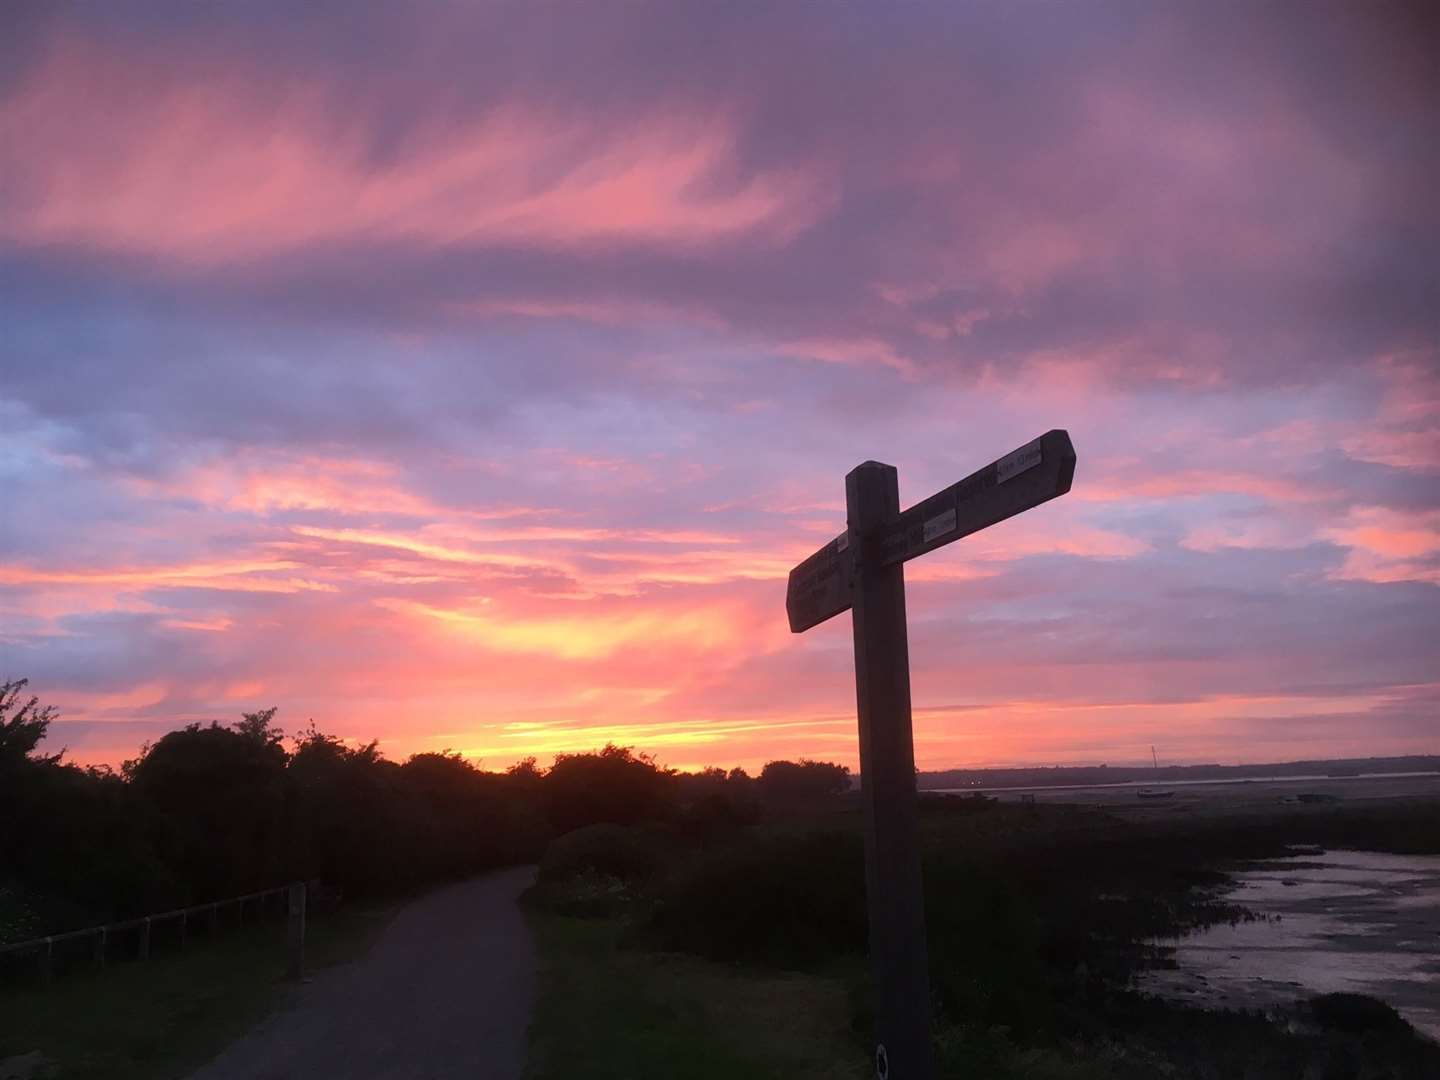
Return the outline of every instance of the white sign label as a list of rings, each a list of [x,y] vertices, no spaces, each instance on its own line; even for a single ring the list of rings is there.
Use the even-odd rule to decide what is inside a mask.
[[[1038,439],[997,461],[997,483],[1002,483],[1040,464],[1042,457],[1040,440]]]
[[[923,531],[923,542],[927,543],[954,530],[957,524],[957,513],[955,508],[951,509],[924,522]]]

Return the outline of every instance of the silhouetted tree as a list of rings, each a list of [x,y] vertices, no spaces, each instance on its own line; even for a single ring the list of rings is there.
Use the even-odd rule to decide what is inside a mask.
[[[760,808],[754,782],[740,768],[727,772],[722,768],[710,767],[694,773],[678,773],[676,778],[681,810],[678,821],[686,837],[703,844],[710,844],[732,837],[738,830],[759,820]]]
[[[318,731],[312,724],[293,740],[294,746],[286,771],[289,812],[287,871],[289,877],[318,877],[345,891],[372,892],[407,882],[409,854],[401,821],[399,767],[383,758],[375,741],[351,749],[340,738]]]
[[[680,798],[687,803],[694,802],[713,796],[725,796],[729,786],[729,777],[724,769],[709,767],[693,773],[683,772],[676,774],[677,788]]]
[[[22,701],[21,696],[29,680],[21,679],[0,683],[0,775],[27,761],[38,763],[57,763],[63,754],[63,750],[49,756],[36,755],[35,751],[57,714],[53,706],[40,706],[38,697],[34,696]]]
[[[848,790],[850,786],[850,776],[848,766],[802,759],[798,762],[780,760],[768,762],[764,767],[757,782],[763,798],[770,803],[793,803],[831,798]]]
[[[34,697],[22,699],[25,680],[0,683],[0,891],[10,896],[11,925],[41,932],[82,924],[97,912],[102,918],[169,897],[174,877],[161,863],[149,839],[150,823],[147,811],[122,779],[107,769],[85,769],[60,762],[61,753],[39,754],[36,748],[59,713]]]
[[[250,713],[242,713],[242,719],[235,724],[235,731],[243,737],[252,741],[262,747],[281,747],[283,753],[283,733],[273,722],[278,711],[278,707],[273,707]],[[313,719],[310,724],[313,731]]]
[[[282,874],[284,845],[283,796],[287,755],[277,735],[268,728],[274,712],[252,714],[235,730],[213,722],[204,728],[197,723],[167,734],[145,751],[129,772],[132,784],[163,818],[162,852],[202,899],[270,884]]]
[[[646,820],[660,820],[672,815],[675,808],[676,777],[674,771],[660,768],[649,755],[636,753],[630,748],[608,744],[599,752],[558,755],[546,776],[544,789],[547,815],[552,826],[561,833],[592,823],[632,824]]]
[[[543,799],[543,791],[545,780],[545,773],[538,768],[536,757],[528,756],[515,763],[507,769],[505,774],[510,790],[514,796],[526,801],[533,807],[539,807]]]

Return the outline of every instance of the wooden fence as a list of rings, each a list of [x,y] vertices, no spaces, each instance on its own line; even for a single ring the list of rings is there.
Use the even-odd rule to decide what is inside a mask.
[[[192,922],[203,920],[210,937],[219,934],[222,911],[234,909],[236,925],[244,924],[247,904],[252,904],[258,917],[264,917],[269,902],[284,897],[283,907],[287,914],[287,977],[298,980],[303,974],[307,884],[302,881],[284,886],[146,916],[0,946],[0,957],[31,952],[37,956],[40,979],[47,985],[55,978],[57,946],[69,947],[72,954],[84,955],[88,950],[90,967],[103,970],[115,946],[114,938],[135,932],[135,942],[131,956],[143,963],[150,958],[153,928],[175,924],[179,946],[183,948],[187,943]],[[91,942],[89,950],[74,947],[87,939]]]

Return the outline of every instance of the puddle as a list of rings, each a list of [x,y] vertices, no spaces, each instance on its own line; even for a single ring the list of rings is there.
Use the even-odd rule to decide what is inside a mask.
[[[1173,949],[1177,969],[1146,972],[1140,979],[1141,988],[1168,998],[1217,1007],[1250,1008],[1286,1005],[1304,997],[1331,992],[1365,993],[1391,1004],[1418,1030],[1440,1041],[1440,856],[1407,856],[1348,851],[1332,851],[1263,862],[1263,868],[1240,872],[1225,898],[1251,909],[1262,921],[1218,925],[1181,938],[1157,942]]]

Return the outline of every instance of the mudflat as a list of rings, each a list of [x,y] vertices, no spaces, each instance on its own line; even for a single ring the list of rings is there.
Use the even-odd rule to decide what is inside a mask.
[[[1388,1002],[1419,1031],[1440,1042],[1440,856],[1333,850],[1262,861],[1238,872],[1225,897],[1259,916],[1256,921],[1217,924],[1165,944],[1173,946],[1176,968],[1145,972],[1140,985],[1172,999],[1210,1007],[1259,1008],[1289,1005],[1309,995],[1343,992],[1366,994]]]

